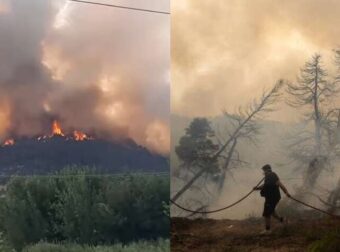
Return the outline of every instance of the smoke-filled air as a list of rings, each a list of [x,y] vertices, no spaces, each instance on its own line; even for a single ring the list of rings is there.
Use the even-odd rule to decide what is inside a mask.
[[[332,218],[340,213],[340,56],[339,1],[304,0],[298,1],[269,1],[265,0],[251,1],[242,0],[216,1],[191,0],[185,1],[172,1],[172,72],[171,113],[172,134],[171,157],[172,185],[173,246],[175,251],[180,251],[180,244],[188,244],[199,251],[237,251],[247,251],[256,247],[255,251],[271,251],[284,245],[283,251],[302,251],[310,245],[316,247],[323,243],[325,235],[321,229],[316,230],[320,244],[312,243],[314,238],[299,245],[290,239],[306,239],[297,231],[314,232],[313,228],[304,225],[301,220],[312,222],[322,216]],[[266,194],[261,190],[267,186],[269,169],[277,175],[280,182],[281,200],[269,215],[264,201],[268,202]],[[272,231],[278,236],[270,236],[271,243],[256,236],[260,226],[270,230],[270,217],[272,213]],[[275,223],[275,218],[282,222],[285,217],[292,222],[291,226],[280,226]],[[330,226],[324,225],[327,231],[337,234]],[[258,184],[265,174],[266,178],[263,186]],[[336,251],[323,249],[310,251]],[[262,215],[266,223],[262,224]],[[321,224],[315,224],[319,229]],[[217,220],[203,220],[208,218]]]
[[[115,140],[129,138],[155,152],[167,155],[169,151],[169,81],[169,36],[168,32],[169,16],[153,15],[68,1],[46,0],[0,0],[0,141],[13,138],[28,137],[50,133],[52,122],[56,120],[67,134],[76,130],[102,138]],[[155,1],[151,0],[142,2],[143,7],[166,10],[170,7],[168,1]],[[116,1],[126,5],[139,6],[133,1]]]

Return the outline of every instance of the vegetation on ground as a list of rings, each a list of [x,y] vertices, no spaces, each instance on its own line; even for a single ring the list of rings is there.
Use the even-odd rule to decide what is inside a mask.
[[[81,245],[108,245],[120,243],[125,244],[141,240],[155,240],[169,237],[169,218],[166,213],[169,199],[169,176],[135,175],[131,174],[115,176],[104,176],[90,174],[87,170],[81,170],[74,168],[69,168],[54,176],[49,177],[43,176],[21,177],[14,178],[8,183],[6,194],[0,200],[0,229],[7,244],[19,251],[29,244],[35,244],[41,241],[52,243],[58,242],[73,243]]]
[[[213,251],[217,252],[230,251],[245,252],[249,251],[260,252],[269,252],[273,251],[286,252],[332,252],[339,251],[340,245],[340,220],[327,217],[317,219],[309,218],[299,219],[301,218],[288,219],[288,223],[283,224],[275,221],[273,223],[271,232],[266,234],[261,233],[265,227],[262,218],[254,218],[243,220],[233,220],[223,219],[219,220],[211,219],[202,219],[172,218],[171,239],[171,251],[178,252],[194,251],[198,252]]]
[[[310,252],[333,252],[340,248],[340,229],[338,228],[335,229],[325,233],[320,239],[312,243],[309,248]]]
[[[110,246],[91,246],[85,245],[85,246],[74,244],[58,244],[40,243],[33,246],[30,246],[24,249],[23,252],[166,252],[170,251],[170,245],[169,240],[161,239],[155,242],[148,242],[142,241],[129,244],[125,246],[121,244],[117,244]]]

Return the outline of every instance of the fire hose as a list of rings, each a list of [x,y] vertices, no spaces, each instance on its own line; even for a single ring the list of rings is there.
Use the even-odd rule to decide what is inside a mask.
[[[264,178],[259,181],[259,182],[253,189],[241,198],[233,203],[229,205],[222,208],[217,209],[208,211],[198,211],[192,210],[182,206],[174,201],[170,199],[170,202],[177,207],[185,211],[195,214],[207,214],[214,213],[218,212],[223,211],[232,207],[238,204],[244,200],[252,194],[255,190],[254,188],[258,187],[262,182],[264,179]],[[340,216],[334,214],[318,208],[309,204],[306,203],[291,196],[289,198],[296,202],[313,209],[325,214],[326,214],[334,218],[339,218],[340,220]]]

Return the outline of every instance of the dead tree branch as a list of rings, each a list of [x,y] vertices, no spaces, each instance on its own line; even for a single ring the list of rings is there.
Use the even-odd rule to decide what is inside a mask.
[[[245,117],[244,118],[239,125],[233,132],[229,138],[211,158],[209,159],[213,161],[219,158],[222,153],[224,152],[228,145],[229,145],[237,138],[240,133],[242,129],[254,120],[258,119],[262,114],[266,112],[270,112],[274,110],[273,106],[277,101],[280,96],[280,90],[284,84],[284,80],[279,80],[272,89],[268,92],[264,92],[259,101],[255,99],[253,101],[243,113]],[[172,197],[172,201],[175,201],[192,186],[195,181],[201,177],[209,168],[205,166],[199,170],[195,176],[191,179]]]

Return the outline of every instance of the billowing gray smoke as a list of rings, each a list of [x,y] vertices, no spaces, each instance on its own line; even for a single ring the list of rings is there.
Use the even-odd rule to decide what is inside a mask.
[[[112,139],[129,137],[157,152],[165,153],[169,152],[169,79],[169,17],[162,15],[155,15],[84,4],[53,0],[0,0],[0,136],[2,140],[14,136],[29,136],[49,132],[51,121],[55,119],[59,120],[65,132],[77,129]],[[168,6],[167,1],[145,1],[138,6],[166,10]],[[124,1],[125,5],[133,5],[133,1]]]

